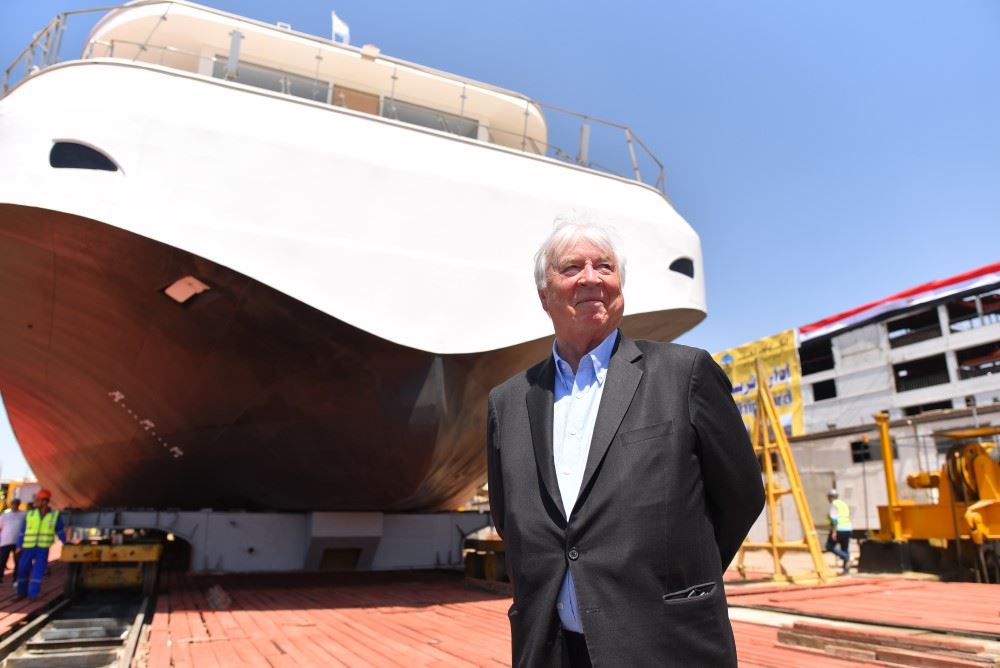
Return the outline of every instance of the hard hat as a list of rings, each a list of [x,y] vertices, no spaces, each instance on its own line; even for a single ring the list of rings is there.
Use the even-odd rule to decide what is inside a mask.
[[[827,496],[836,497],[840,496],[836,488],[833,488],[828,491]]]
[[[44,499],[51,500],[51,496],[52,496],[50,491],[46,489],[41,489],[36,493],[35,497],[35,501],[39,501]]]

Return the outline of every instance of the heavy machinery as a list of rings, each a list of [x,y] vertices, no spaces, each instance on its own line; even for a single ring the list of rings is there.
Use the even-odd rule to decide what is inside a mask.
[[[65,588],[66,595],[71,599],[82,589],[141,589],[143,597],[151,596],[155,589],[158,567],[163,551],[163,545],[160,539],[144,535],[141,531],[108,529],[85,529],[71,528],[70,544],[64,545],[60,559],[68,564],[68,573]]]
[[[940,471],[923,471],[906,476],[910,488],[936,490],[936,503],[920,503],[897,499],[887,413],[875,415],[880,431],[889,504],[879,507],[880,529],[871,539],[862,543],[859,569],[863,571],[910,570],[936,572],[948,577],[1000,584],[1000,451],[995,440],[1000,428],[986,427],[943,432],[937,436],[953,441]]]

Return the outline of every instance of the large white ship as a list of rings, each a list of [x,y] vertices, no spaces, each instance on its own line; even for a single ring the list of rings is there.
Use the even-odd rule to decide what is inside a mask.
[[[26,461],[66,506],[305,510],[433,510],[453,506],[484,478],[483,431],[484,395],[492,385],[547,354],[551,330],[531,282],[531,256],[557,216],[576,209],[615,223],[628,256],[626,333],[667,340],[693,327],[706,315],[700,239],[664,195],[662,169],[628,128],[555,111],[520,94],[389,57],[370,45],[357,48],[185,2],[144,1],[111,10],[95,24],[78,59],[58,60],[68,14],[54,18],[5,75],[0,111],[0,391]],[[616,133],[622,174],[613,174],[590,136],[600,130]],[[556,115],[577,123],[556,146]]]

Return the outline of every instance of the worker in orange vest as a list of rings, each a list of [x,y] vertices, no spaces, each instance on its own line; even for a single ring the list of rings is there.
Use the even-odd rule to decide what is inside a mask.
[[[64,544],[66,539],[62,518],[59,511],[50,508],[51,492],[43,488],[35,496],[36,507],[27,512],[23,528],[18,540],[18,546],[21,550],[16,583],[18,600],[27,597],[34,601],[40,593],[42,579],[46,571],[49,549],[57,535]]]

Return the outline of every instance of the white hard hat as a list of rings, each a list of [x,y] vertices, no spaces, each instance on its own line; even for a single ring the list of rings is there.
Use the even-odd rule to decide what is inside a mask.
[[[827,496],[837,497],[840,495],[839,494],[836,488],[833,488],[828,491]]]

